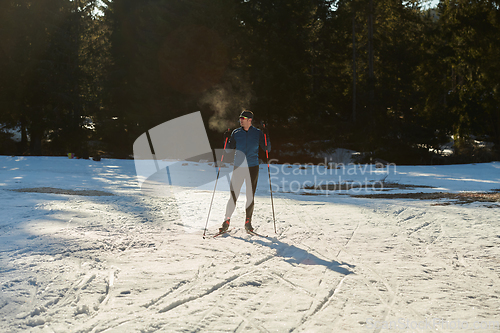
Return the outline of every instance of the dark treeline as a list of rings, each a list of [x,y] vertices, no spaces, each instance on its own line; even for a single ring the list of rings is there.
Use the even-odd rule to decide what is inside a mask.
[[[0,123],[3,129],[14,129],[21,133],[21,143],[13,144],[8,131],[0,131],[0,154],[58,155],[73,152],[80,156],[101,152],[115,157],[130,157],[134,140],[146,130],[181,115],[201,110],[213,148],[220,148],[222,131],[237,126],[237,116],[243,108],[256,112],[255,122],[267,121],[275,147],[298,147],[308,141],[313,148],[343,147],[358,150],[395,163],[430,163],[487,161],[498,157],[500,146],[500,0],[442,0],[436,9],[427,9],[423,0],[125,0],[0,0]],[[456,154],[446,160],[436,154],[452,137]],[[493,143],[482,148],[477,141]]]

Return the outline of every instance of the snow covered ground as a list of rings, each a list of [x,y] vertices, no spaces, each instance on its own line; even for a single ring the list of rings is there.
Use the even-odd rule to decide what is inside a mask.
[[[447,166],[394,166],[387,168],[357,166],[335,169],[313,166],[271,165],[277,234],[274,230],[266,164],[261,166],[253,224],[257,231],[270,237],[251,237],[243,231],[244,195],[232,220],[232,233],[223,237],[202,239],[203,231],[214,186],[213,182],[166,197],[145,195],[138,187],[134,163],[130,160],[72,160],[60,157],[1,157],[0,164],[0,332],[413,332],[436,331],[497,332],[500,328],[500,203],[445,204],[446,198],[439,201],[355,198],[348,194],[486,191],[500,189],[500,163]],[[228,198],[227,184],[222,177],[217,187],[208,233],[213,234],[222,222],[225,204]],[[349,190],[325,191],[339,184],[358,184]],[[202,163],[187,163],[185,169],[212,168]],[[377,183],[407,185],[382,189],[372,186]]]

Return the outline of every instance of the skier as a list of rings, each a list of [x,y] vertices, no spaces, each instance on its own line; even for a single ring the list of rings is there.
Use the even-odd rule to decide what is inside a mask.
[[[228,149],[235,149],[234,168],[230,184],[230,197],[227,204],[225,219],[219,232],[223,233],[227,231],[229,227],[231,215],[233,214],[239,194],[244,181],[246,184],[246,195],[247,199],[246,206],[246,212],[245,229],[250,232],[254,231],[251,222],[254,206],[254,199],[259,173],[259,165],[258,154],[259,146],[265,151],[271,151],[271,146],[269,140],[267,140],[267,145],[262,131],[252,126],[253,112],[249,110],[244,110],[240,115],[239,121],[241,127],[232,131],[228,143]]]

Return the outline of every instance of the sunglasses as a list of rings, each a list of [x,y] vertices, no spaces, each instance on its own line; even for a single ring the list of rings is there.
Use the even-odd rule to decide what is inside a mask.
[[[243,117],[243,116],[238,119],[242,120],[251,119],[247,117]]]

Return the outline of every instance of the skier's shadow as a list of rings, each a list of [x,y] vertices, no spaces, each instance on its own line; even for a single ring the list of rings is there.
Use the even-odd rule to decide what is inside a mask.
[[[356,266],[344,262],[330,261],[320,258],[301,248],[285,243],[273,238],[266,238],[266,240],[270,240],[272,242],[267,242],[263,240],[253,238],[249,239],[242,237],[233,237],[242,240],[246,242],[259,244],[275,250],[277,255],[286,259],[284,261],[294,265],[302,264],[303,265],[319,265],[324,266],[328,269],[344,275],[353,274],[355,273],[349,268],[353,268]]]

